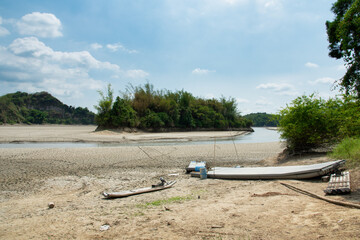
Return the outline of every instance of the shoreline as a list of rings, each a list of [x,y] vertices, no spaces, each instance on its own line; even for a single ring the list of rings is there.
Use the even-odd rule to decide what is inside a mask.
[[[0,126],[0,143],[23,143],[27,142],[31,143],[62,142],[97,143],[116,143],[137,142],[141,143],[155,141],[175,141],[198,141],[220,139],[227,139],[251,133],[246,131],[203,131],[181,132],[161,132],[157,133],[149,132],[120,132],[108,130],[96,131],[95,130],[97,126],[93,125],[32,125],[30,126],[22,125],[16,126]]]

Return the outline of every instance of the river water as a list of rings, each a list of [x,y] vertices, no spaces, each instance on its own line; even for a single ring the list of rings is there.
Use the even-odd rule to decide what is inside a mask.
[[[110,147],[133,146],[152,146],[175,145],[183,145],[206,144],[212,144],[247,143],[257,143],[272,142],[276,142],[280,141],[280,135],[278,131],[274,130],[270,130],[266,128],[258,128],[254,127],[254,132],[248,134],[226,139],[201,140],[199,141],[162,141],[140,142],[111,143],[90,143],[68,142],[45,142],[35,143],[31,142],[11,143],[4,143],[0,144],[0,148],[77,148],[100,147]]]

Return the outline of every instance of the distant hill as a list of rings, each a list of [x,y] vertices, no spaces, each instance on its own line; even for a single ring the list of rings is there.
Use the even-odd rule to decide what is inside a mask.
[[[42,92],[31,94],[23,92],[18,92],[14,93],[8,94],[0,97],[0,124],[13,124],[17,123],[36,124],[94,124],[95,114],[90,111],[86,108],[67,106],[47,92]]]
[[[253,123],[252,127],[274,127],[278,126],[278,120],[276,119],[276,115],[272,114],[268,114],[264,112],[262,113],[253,113],[245,115],[244,118],[245,118],[252,121]]]

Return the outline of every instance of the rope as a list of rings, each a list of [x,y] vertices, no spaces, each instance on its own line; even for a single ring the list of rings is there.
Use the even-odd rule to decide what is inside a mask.
[[[216,159],[215,157],[216,145],[216,136],[214,139],[214,163]]]
[[[137,147],[146,154],[150,159],[154,160],[154,158],[153,158],[144,150],[139,146]]]
[[[322,200],[333,204],[348,207],[360,209],[360,205],[358,204],[346,202],[334,200],[320,196],[310,192],[304,190],[285,183],[279,183],[282,185],[294,191],[308,196]]]
[[[235,135],[232,135],[232,140],[236,154],[237,159],[239,162],[239,158],[236,146],[235,141]]]

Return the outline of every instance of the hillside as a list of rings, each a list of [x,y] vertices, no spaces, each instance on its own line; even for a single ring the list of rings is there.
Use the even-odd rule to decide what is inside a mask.
[[[7,94],[0,97],[0,124],[13,124],[17,123],[36,124],[94,124],[94,120],[95,114],[91,112],[86,108],[67,106],[47,92],[42,92],[31,94],[23,92],[17,92],[15,93]]]
[[[261,113],[252,113],[244,116],[244,118],[249,120],[252,121],[253,125],[251,126],[256,127],[274,127],[278,126],[278,121],[276,117],[277,116],[273,114]]]

